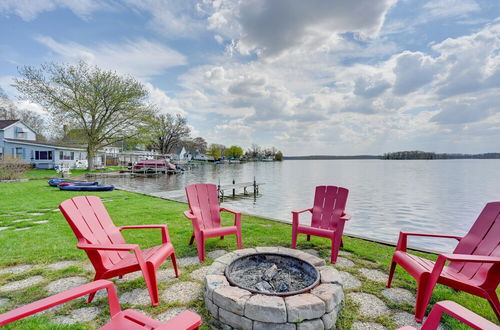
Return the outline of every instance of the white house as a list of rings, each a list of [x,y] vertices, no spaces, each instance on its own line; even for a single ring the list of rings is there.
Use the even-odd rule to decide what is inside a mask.
[[[87,153],[85,149],[65,146],[51,143],[36,141],[36,133],[28,126],[20,120],[0,120],[0,157],[7,156],[11,156],[22,159],[38,168],[51,169],[57,166],[63,166],[69,168],[75,168],[78,164],[87,159]],[[98,166],[101,162],[101,157],[96,157],[96,163]]]

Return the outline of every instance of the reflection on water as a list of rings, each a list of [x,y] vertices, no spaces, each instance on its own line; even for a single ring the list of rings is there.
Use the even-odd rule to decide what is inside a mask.
[[[413,161],[351,160],[289,160],[281,162],[268,162],[215,165],[203,165],[195,167],[181,175],[164,175],[157,177],[135,178],[108,178],[104,181],[127,189],[185,201],[184,186],[194,183],[203,182],[230,184],[233,179],[237,182],[253,181],[253,177],[266,184],[260,187],[260,195],[256,200],[251,196],[225,200],[224,204],[245,213],[291,221],[291,211],[312,207],[314,187],[318,185],[336,185],[348,188],[350,192],[346,210],[353,218],[346,224],[346,232],[366,237],[396,242],[399,230],[429,232],[463,235],[475,220],[486,203],[500,200],[500,160],[447,160]],[[417,238],[410,241],[411,245],[449,251],[457,244],[454,240]]]

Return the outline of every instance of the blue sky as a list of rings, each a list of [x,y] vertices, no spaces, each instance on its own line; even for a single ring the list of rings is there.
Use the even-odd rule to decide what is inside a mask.
[[[441,152],[500,152],[500,1],[484,0],[354,0],[350,1],[296,0],[162,0],[45,0],[33,1],[1,0],[0,5],[0,85],[12,99],[16,99],[16,90],[10,86],[19,66],[40,64],[47,61],[74,62],[81,59],[104,68],[132,75],[144,83],[150,93],[150,100],[164,112],[180,113],[186,116],[195,136],[203,136],[211,143],[236,144],[246,148],[255,143],[265,146],[275,146],[288,155],[319,154],[376,154],[398,150],[421,150]],[[17,101],[19,106],[43,112],[42,107],[25,101]]]

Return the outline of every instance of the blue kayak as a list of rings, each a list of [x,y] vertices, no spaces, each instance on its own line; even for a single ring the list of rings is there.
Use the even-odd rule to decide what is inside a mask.
[[[63,186],[59,186],[60,191],[61,190],[70,191],[111,191],[115,189],[116,188],[112,185],[89,185],[91,186],[85,185],[67,185]]]
[[[91,182],[79,180],[75,180],[58,178],[56,178],[49,180],[48,183],[51,186],[55,187],[59,185],[59,184],[66,183],[76,184],[83,185],[98,185],[98,182]]]

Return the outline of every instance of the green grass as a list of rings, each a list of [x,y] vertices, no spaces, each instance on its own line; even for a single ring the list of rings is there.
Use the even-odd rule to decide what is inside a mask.
[[[61,260],[80,260],[82,265],[89,261],[85,253],[77,249],[75,236],[60,212],[54,211],[63,200],[79,195],[96,195],[102,197],[116,226],[139,224],[167,224],[177,255],[181,257],[197,255],[195,246],[187,245],[192,232],[191,223],[183,217],[182,212],[187,209],[187,205],[123,191],[85,193],[64,191],[49,186],[43,180],[31,180],[27,182],[11,183],[0,183],[0,216],[0,226],[11,226],[16,227],[35,226],[27,231],[15,231],[11,229],[0,231],[0,269],[10,265],[30,263],[37,266],[27,274],[0,275],[0,286],[12,281],[35,275],[42,275],[48,280],[71,276],[84,276],[90,278],[92,273],[75,266],[62,271],[45,270],[44,265]],[[289,225],[255,217],[243,215],[242,226],[244,247],[269,246],[283,246],[290,247],[291,229]],[[348,257],[362,267],[375,268],[387,273],[394,248],[389,246],[352,238],[344,237],[344,249],[354,254]],[[445,299],[454,300],[494,322],[498,322],[494,313],[486,300],[439,285],[435,288],[431,303]],[[43,287],[49,282],[45,282],[22,292],[0,293],[0,297],[10,298],[13,305],[17,306],[48,296]],[[98,319],[83,326],[61,327],[46,324],[47,317],[34,317],[12,326],[22,328],[64,329],[68,328],[75,329],[90,328],[105,323],[106,315],[102,313]],[[160,235],[158,230],[129,230],[123,232],[128,243],[138,243],[144,248],[160,243]],[[387,303],[389,307],[413,313],[413,306],[396,306],[379,293],[385,285],[364,279],[363,286],[358,291],[375,294]],[[349,329],[353,321],[361,320],[353,303],[347,300],[337,324],[338,329]],[[329,240],[314,237],[308,243],[302,235],[299,239],[298,248],[305,249],[312,248],[318,250],[323,258],[330,254]],[[415,292],[416,286],[412,277],[398,266],[392,286],[405,288]],[[223,240],[215,239],[208,240],[206,246],[207,251],[218,249],[235,250],[235,241],[232,237]],[[150,307],[143,309],[151,315],[157,315],[171,306],[161,305],[155,308]],[[13,221],[29,217],[34,220],[49,220],[48,223],[36,225]],[[145,287],[142,278],[126,284],[128,288]],[[382,318],[373,321],[379,321],[392,330],[395,326],[391,320]],[[198,301],[191,306],[204,315],[203,302]],[[453,328],[461,327],[456,321],[445,318],[445,324]],[[227,224],[232,223],[232,217],[227,213],[222,220]],[[415,252],[415,254],[433,259],[437,256]],[[75,302],[67,308],[80,306],[82,302]],[[163,289],[171,283],[162,283],[160,288]],[[33,178],[40,173],[30,172]],[[0,307],[0,313],[8,310]],[[28,215],[36,212],[42,215]],[[347,271],[356,273],[356,269]],[[98,304],[105,305],[104,300]],[[44,171],[45,175],[51,175]]]

